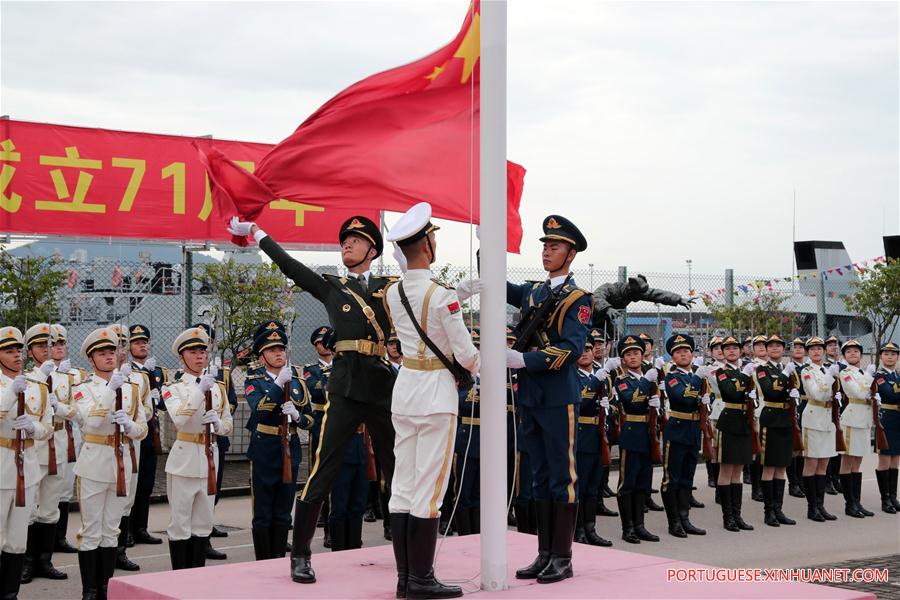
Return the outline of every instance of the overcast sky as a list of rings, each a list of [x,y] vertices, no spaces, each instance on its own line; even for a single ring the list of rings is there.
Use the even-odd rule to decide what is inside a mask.
[[[579,260],[605,270],[621,265],[648,271],[683,271],[689,257],[695,273],[717,273],[729,266],[744,274],[779,276],[791,273],[792,195],[797,192],[797,239],[843,240],[855,261],[883,254],[881,235],[898,233],[898,4],[894,2],[605,3],[571,0],[565,3],[515,0],[509,5],[509,158],[528,168],[522,208],[526,239],[522,256],[509,256],[510,265],[538,266],[540,221],[550,211],[566,215],[581,227],[589,241],[588,255]],[[2,112],[16,119],[274,143],[289,135],[303,119],[340,90],[371,73],[409,62],[447,43],[459,29],[467,4],[465,0],[435,2],[159,3],[2,3]],[[468,229],[457,224],[442,231],[441,262],[467,263]]]

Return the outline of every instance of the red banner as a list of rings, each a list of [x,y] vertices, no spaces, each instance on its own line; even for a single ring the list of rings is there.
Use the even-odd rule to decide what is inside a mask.
[[[114,238],[136,238],[185,242],[228,241],[230,237],[212,199],[208,177],[193,142],[204,150],[214,144],[252,174],[258,161],[272,149],[273,145],[98,129],[1,120],[0,133],[0,227],[7,233]],[[353,214],[363,214],[378,223],[379,211],[327,208],[310,203],[282,200],[272,200],[257,222],[280,243],[296,247],[318,247],[337,244],[339,226]]]

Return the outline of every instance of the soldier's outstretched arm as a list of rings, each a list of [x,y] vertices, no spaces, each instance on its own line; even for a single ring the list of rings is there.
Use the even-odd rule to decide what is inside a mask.
[[[673,292],[655,288],[649,288],[646,292],[641,295],[641,300],[657,303],[670,306],[676,306],[681,304],[683,300],[682,296]]]
[[[507,292],[507,304],[514,306],[521,309],[524,302],[525,294],[528,289],[529,291],[532,285],[527,283],[523,284],[514,284],[510,282],[506,282]]]

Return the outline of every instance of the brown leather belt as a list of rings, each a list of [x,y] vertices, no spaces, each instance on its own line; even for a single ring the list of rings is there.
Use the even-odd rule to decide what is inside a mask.
[[[335,343],[335,352],[355,352],[364,355],[382,357],[385,355],[386,351],[384,344],[380,344],[370,340],[342,340]]]

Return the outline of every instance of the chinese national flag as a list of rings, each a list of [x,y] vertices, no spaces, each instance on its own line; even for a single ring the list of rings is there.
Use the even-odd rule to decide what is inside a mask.
[[[261,160],[252,176],[214,148],[201,156],[215,185],[221,216],[234,214],[223,197],[228,198],[240,216],[253,220],[272,199],[281,198],[326,207],[359,207],[401,212],[418,202],[429,201],[435,217],[465,222],[479,223],[479,1],[470,8],[460,31],[451,43],[418,61],[368,77],[346,89],[323,105]],[[525,168],[507,161],[508,251],[518,252],[522,234],[519,205],[523,188]]]

